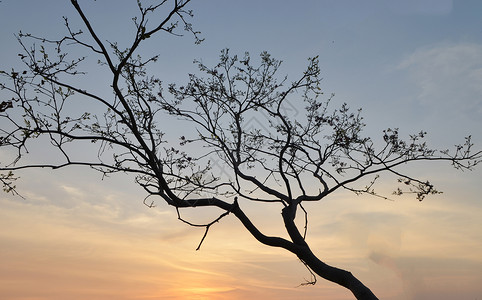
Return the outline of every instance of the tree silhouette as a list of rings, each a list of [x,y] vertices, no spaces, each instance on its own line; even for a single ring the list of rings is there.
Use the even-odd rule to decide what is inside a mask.
[[[473,151],[470,136],[452,151],[432,149],[426,144],[423,130],[402,140],[397,129],[385,129],[378,146],[372,138],[363,135],[364,122],[360,110],[353,111],[345,104],[332,110],[330,103],[333,95],[324,95],[320,87],[320,71],[317,57],[308,60],[308,67],[296,81],[277,75],[281,63],[265,52],[253,60],[247,52],[242,56],[233,55],[226,49],[221,52],[219,63],[212,68],[197,61],[199,73],[189,75],[186,85],[172,84],[164,86],[160,79],[149,74],[147,66],[161,58],[156,56],[145,59],[138,55],[141,44],[162,32],[181,36],[180,26],[193,35],[197,44],[202,41],[187,20],[193,13],[185,8],[190,1],[162,1],[156,5],[145,7],[138,0],[138,16],[133,19],[136,30],[129,48],[120,48],[116,42],[103,42],[77,1],[70,0],[82,21],[87,33],[72,28],[65,17],[65,24],[68,34],[60,39],[51,39],[20,33],[18,39],[24,51],[19,55],[27,71],[0,71],[6,83],[1,83],[1,89],[10,93],[13,98],[0,104],[1,129],[0,146],[17,150],[14,161],[0,168],[7,173],[0,177],[6,191],[16,192],[14,171],[31,168],[48,168],[55,169],[78,165],[89,167],[105,175],[116,173],[134,174],[136,183],[143,187],[147,194],[144,203],[150,207],[154,206],[153,198],[161,199],[176,209],[180,220],[190,225],[206,228],[197,249],[202,246],[211,226],[229,215],[234,215],[259,243],[282,248],[297,256],[312,273],[349,289],[357,299],[377,299],[371,291],[349,272],[326,264],[315,255],[305,240],[309,214],[302,204],[322,200],[340,190],[382,197],[374,188],[382,173],[397,176],[394,195],[413,193],[420,202],[428,195],[439,193],[430,182],[404,172],[401,165],[423,161],[445,161],[460,169],[470,169],[481,160],[482,151]],[[82,69],[86,56],[68,58],[67,46],[74,45],[98,59],[99,65],[109,72],[112,82],[103,88],[112,90],[111,98],[75,82],[86,74]],[[264,235],[243,210],[251,202],[262,202],[268,205],[279,207],[288,238]],[[23,164],[22,158],[34,141],[47,142],[61,155],[58,161]],[[196,224],[182,217],[182,208],[217,207],[220,215],[207,224]],[[171,126],[164,122],[168,114],[186,122],[186,133],[173,141],[164,136]],[[72,146],[95,150],[97,154],[93,159],[77,159]],[[162,8],[166,15],[152,27],[147,19]],[[217,176],[213,166],[217,162],[229,170]],[[300,229],[294,220],[298,214],[304,219],[304,228]]]

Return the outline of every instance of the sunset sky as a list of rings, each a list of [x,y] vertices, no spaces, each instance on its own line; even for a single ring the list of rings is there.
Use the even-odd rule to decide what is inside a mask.
[[[294,78],[305,69],[308,57],[319,55],[325,93],[335,93],[334,106],[345,102],[354,108],[363,107],[367,134],[379,137],[383,129],[398,127],[403,136],[426,129],[430,144],[439,148],[449,148],[464,141],[464,136],[471,135],[478,150],[482,145],[482,0],[366,0],[295,1],[275,0],[193,0],[190,6],[195,15],[191,22],[206,41],[196,46],[191,37],[162,36],[147,43],[142,54],[162,54],[155,71],[167,82],[185,82],[189,73],[195,70],[192,60],[199,59],[210,65],[216,62],[221,49],[229,47],[234,54],[248,51],[254,56],[265,50],[284,62],[279,73]],[[299,287],[311,275],[292,253],[260,245],[232,215],[213,225],[200,251],[195,250],[204,233],[203,229],[190,227],[178,221],[175,210],[158,200],[152,210],[142,204],[145,194],[130,177],[120,175],[105,179],[90,169],[72,168],[60,170],[31,170],[19,172],[18,190],[25,199],[0,193],[0,300],[158,299],[353,299],[352,293],[320,278],[315,286]],[[482,299],[482,166],[471,172],[462,172],[443,164],[423,164],[409,169],[417,176],[429,180],[444,194],[427,197],[422,203],[410,197],[387,200],[342,192],[318,203],[309,203],[310,219],[307,241],[319,258],[329,264],[351,271],[382,300],[421,300]],[[62,16],[68,16],[74,26],[80,22],[69,1],[1,0],[0,5],[0,71],[19,65],[17,54],[22,51],[14,36],[19,30],[54,38],[65,33]],[[127,44],[135,10],[135,1],[78,0],[104,39]],[[265,233],[284,236],[279,210],[246,203],[243,207]],[[95,91],[104,91],[99,74],[94,72],[85,82]],[[49,153],[44,149],[32,149],[28,161],[38,162]],[[196,219],[208,218],[211,212],[185,211]],[[390,195],[392,181],[384,181],[378,187]],[[0,164],[12,155],[1,149]],[[292,99],[293,109],[300,106]],[[0,91],[0,100],[8,96]]]

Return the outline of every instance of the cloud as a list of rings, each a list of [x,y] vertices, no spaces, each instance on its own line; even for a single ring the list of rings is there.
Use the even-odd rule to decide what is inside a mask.
[[[462,259],[455,257],[446,257],[440,258],[430,257],[429,253],[424,254],[417,256],[407,256],[395,257],[379,252],[372,252],[369,257],[371,261],[392,271],[401,279],[403,286],[403,299],[475,299],[482,291],[481,286],[475,283],[482,279],[481,262],[477,261]]]
[[[454,113],[468,115],[479,120],[482,113],[482,45],[471,43],[465,43],[463,44],[447,44],[428,47],[416,50],[399,64],[398,68],[407,71],[410,77],[419,88],[418,99],[423,105],[430,106],[435,110],[440,111],[447,111]]]
[[[409,14],[430,15],[447,15],[452,11],[453,7],[453,0],[407,0],[403,1],[388,1],[389,5],[392,11],[399,14],[405,15]]]

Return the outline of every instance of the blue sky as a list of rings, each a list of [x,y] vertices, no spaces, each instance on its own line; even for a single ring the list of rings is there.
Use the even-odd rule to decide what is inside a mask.
[[[353,108],[363,107],[368,134],[376,135],[388,127],[400,127],[403,135],[427,129],[431,144],[444,149],[462,141],[470,133],[478,149],[482,145],[482,2],[441,0],[379,1],[245,1],[206,0],[192,2],[194,28],[201,31],[205,41],[197,46],[189,35],[182,38],[167,36],[149,40],[142,52],[148,54],[161,53],[161,60],[152,70],[166,82],[183,82],[195,68],[191,61],[199,59],[208,64],[215,63],[221,49],[230,48],[233,53],[250,52],[253,56],[265,49],[284,62],[279,73],[294,78],[307,66],[307,58],[319,55],[325,93],[335,93],[334,107],[346,101]],[[291,254],[256,244],[234,219],[225,220],[214,228],[201,252],[193,251],[203,233],[177,222],[175,212],[163,204],[150,210],[142,205],[143,193],[129,178],[119,177],[100,181],[100,175],[78,168],[55,173],[43,170],[24,172],[18,185],[26,200],[0,195],[0,253],[7,263],[0,264],[0,294],[12,300],[32,297],[36,299],[94,299],[139,299],[162,296],[167,299],[244,299],[248,297],[274,299],[314,299],[323,295],[331,299],[352,299],[343,289],[321,280],[315,287],[295,288],[309,274]],[[458,172],[447,166],[425,164],[411,170],[435,183],[445,194],[428,198],[422,203],[410,198],[391,201],[342,194],[313,206],[309,242],[327,262],[353,271],[382,299],[474,299],[482,297],[482,205],[480,201],[482,171]],[[20,30],[48,36],[63,33],[63,14],[75,25],[79,22],[68,1],[33,1],[3,0],[0,4],[0,70],[18,64],[19,46],[12,35]],[[123,42],[131,29],[133,1],[79,1],[106,39]],[[261,227],[271,233],[279,232],[279,210],[262,210],[255,205],[247,210]],[[102,93],[102,73],[93,69],[82,83]],[[48,150],[35,148],[29,159],[39,160]],[[0,152],[0,160],[9,154]]]

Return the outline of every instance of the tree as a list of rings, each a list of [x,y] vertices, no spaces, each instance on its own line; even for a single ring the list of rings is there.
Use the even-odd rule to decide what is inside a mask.
[[[382,173],[392,174],[398,178],[394,195],[413,193],[420,202],[428,195],[439,193],[432,184],[404,171],[401,165],[425,161],[445,161],[460,169],[470,169],[481,161],[482,151],[474,151],[470,136],[452,151],[432,149],[426,143],[424,130],[403,140],[396,129],[384,129],[379,145],[371,138],[363,135],[364,122],[360,110],[352,111],[345,103],[335,110],[329,107],[333,95],[325,96],[320,87],[320,71],[317,57],[309,59],[306,71],[296,80],[291,82],[277,74],[281,63],[264,51],[256,61],[246,52],[241,58],[223,49],[218,65],[210,67],[198,62],[199,74],[190,74],[186,85],[170,84],[165,87],[157,77],[149,75],[148,66],[161,58],[156,56],[145,59],[138,55],[142,44],[162,32],[180,36],[178,24],[193,35],[196,42],[202,41],[187,19],[193,13],[185,9],[190,0],[167,2],[145,7],[138,0],[139,16],[134,19],[135,32],[130,46],[124,49],[114,42],[104,42],[76,0],[70,0],[88,33],[73,29],[65,17],[67,35],[59,39],[51,39],[20,33],[18,39],[24,51],[19,55],[27,70],[0,72],[8,83],[1,83],[1,89],[11,93],[12,98],[0,104],[1,130],[0,147],[16,150],[14,161],[1,167],[5,174],[0,177],[6,191],[16,192],[13,182],[16,178],[13,172],[29,168],[46,168],[57,169],[77,165],[89,167],[105,175],[124,173],[135,175],[135,180],[147,193],[144,203],[151,208],[154,204],[150,197],[157,197],[175,208],[180,220],[190,225],[204,227],[205,231],[198,246],[199,250],[212,225],[233,214],[254,238],[267,246],[283,248],[297,256],[312,273],[349,289],[357,299],[377,299],[374,294],[351,273],[326,264],[315,255],[305,240],[308,226],[308,212],[302,204],[322,200],[340,190],[382,197],[374,188]],[[108,87],[114,94],[110,97],[103,96],[102,92],[83,87],[77,80],[86,74],[82,69],[86,56],[68,59],[67,45],[74,45],[99,59],[99,65],[108,71],[112,80]],[[279,207],[288,238],[264,235],[243,210],[251,201]],[[38,164],[23,163],[22,157],[34,142],[47,143],[61,154],[59,161],[45,161]],[[221,213],[207,224],[196,224],[182,217],[182,208],[216,207]],[[164,135],[168,127],[162,122],[168,115],[184,120],[190,131],[174,142]],[[303,102],[303,118],[295,118],[287,108],[288,103]],[[230,175],[216,176],[213,170],[213,160],[219,160],[228,167]],[[167,6],[171,6],[164,17],[153,26],[148,26],[148,18]],[[94,158],[77,157],[73,147],[87,147],[97,154]],[[294,220],[298,214],[305,220],[301,230]],[[88,104],[94,106],[95,110],[79,111]]]

